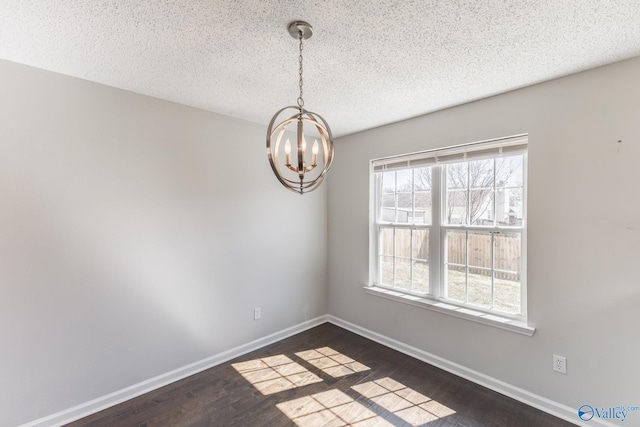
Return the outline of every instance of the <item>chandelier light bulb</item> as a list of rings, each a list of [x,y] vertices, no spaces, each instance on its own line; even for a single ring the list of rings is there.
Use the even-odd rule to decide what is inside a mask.
[[[315,139],[312,148],[312,162],[311,167],[314,168],[317,166],[317,156],[319,149],[318,143]]]
[[[289,139],[287,139],[285,145],[284,149],[285,153],[285,165],[289,168],[291,168],[291,145]]]

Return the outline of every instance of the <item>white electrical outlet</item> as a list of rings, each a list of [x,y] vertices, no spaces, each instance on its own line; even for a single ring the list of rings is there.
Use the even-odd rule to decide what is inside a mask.
[[[258,307],[254,309],[254,320],[257,320],[261,318],[261,309],[262,308]]]
[[[565,374],[567,373],[567,364],[566,357],[563,356],[553,355],[553,370],[560,373]]]

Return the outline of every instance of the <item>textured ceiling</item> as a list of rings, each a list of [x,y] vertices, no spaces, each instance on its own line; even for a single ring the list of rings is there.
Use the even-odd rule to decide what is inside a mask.
[[[392,1],[358,0],[101,0],[1,0],[0,5],[0,58],[57,72],[267,125],[277,108],[295,104],[297,96],[297,43],[285,30],[291,20],[302,19],[312,23],[315,35],[304,44],[305,106],[327,119],[335,135],[344,135],[624,59],[640,55],[640,0],[414,0]]]

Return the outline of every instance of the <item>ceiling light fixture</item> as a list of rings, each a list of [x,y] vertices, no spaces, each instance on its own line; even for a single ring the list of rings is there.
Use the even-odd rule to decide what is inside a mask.
[[[268,127],[266,145],[269,162],[277,178],[285,187],[294,192],[301,194],[312,191],[320,186],[332,164],[334,156],[334,148],[331,131],[326,121],[319,115],[304,109],[303,90],[303,40],[312,37],[312,26],[305,21],[295,21],[288,25],[288,31],[291,36],[299,40],[299,96],[297,100],[297,106],[288,106],[281,109],[274,115]],[[297,112],[278,123],[278,118],[286,111],[294,108]],[[307,151],[307,141],[313,141],[311,149],[311,156]],[[288,126],[295,123],[295,129],[286,130]],[[291,137],[294,141],[295,152],[292,152]],[[284,162],[281,155],[284,151]],[[292,153],[294,161],[292,165]]]

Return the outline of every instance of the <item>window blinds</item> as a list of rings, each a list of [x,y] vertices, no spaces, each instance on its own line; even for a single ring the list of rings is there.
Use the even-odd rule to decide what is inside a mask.
[[[486,141],[479,142],[440,149],[431,150],[415,153],[372,160],[371,162],[373,172],[379,172],[421,167],[426,167],[438,164],[442,164],[509,156],[526,153],[528,138],[526,134]]]

